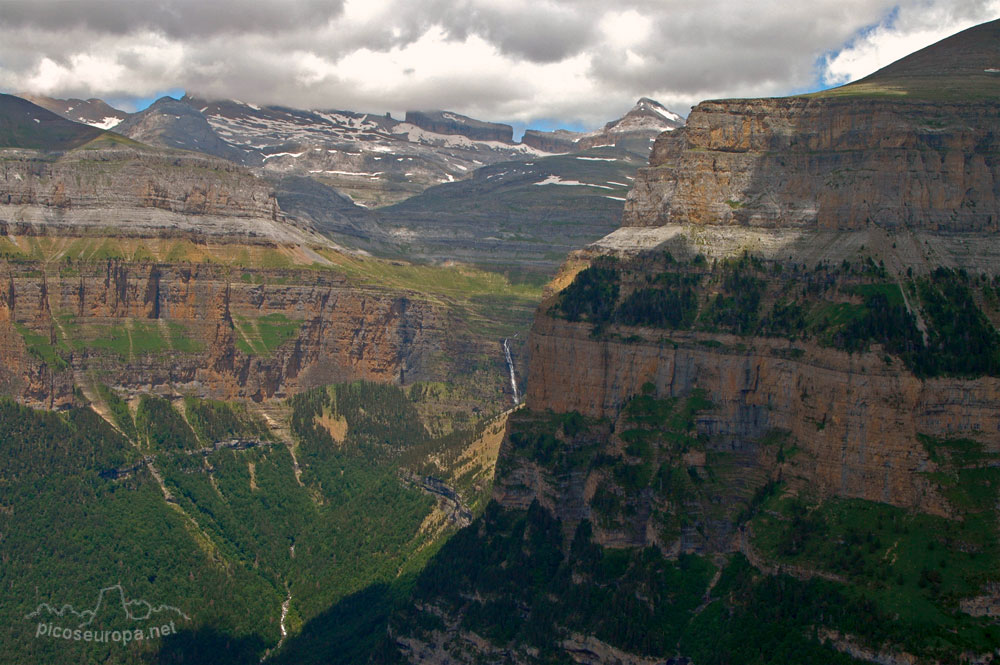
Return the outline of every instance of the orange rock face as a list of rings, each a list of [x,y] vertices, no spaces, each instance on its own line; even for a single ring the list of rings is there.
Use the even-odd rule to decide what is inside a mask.
[[[45,273],[41,264],[6,264],[0,282],[0,383],[4,393],[38,406],[62,406],[72,403],[74,377],[94,376],[104,383],[134,390],[176,389],[218,399],[245,398],[263,400],[336,381],[367,380],[408,384],[420,380],[439,380],[449,372],[462,372],[461,362],[482,352],[483,342],[465,334],[464,324],[452,313],[415,293],[355,286],[333,272],[281,270],[235,270],[220,266],[149,264],[109,261],[104,264],[81,264],[71,271]],[[29,351],[23,332],[49,339],[64,363]],[[497,382],[505,378],[498,367]]]
[[[626,204],[623,225],[710,224],[838,230],[857,230],[868,226],[955,231],[996,231],[1000,222],[1000,166],[994,157],[1000,149],[1000,112],[995,104],[898,103],[867,99],[786,99],[707,101],[694,108],[685,127],[657,138],[648,168],[641,170]]]
[[[916,434],[940,437],[973,436],[993,450],[1000,450],[1000,381],[996,378],[919,380],[899,365],[887,365],[879,352],[851,354],[798,342],[799,353],[789,354],[789,342],[777,339],[747,338],[670,331],[670,340],[650,329],[616,327],[598,339],[591,336],[589,325],[538,315],[530,337],[531,371],[526,400],[534,411],[577,412],[594,418],[617,418],[623,404],[649,381],[661,396],[686,396],[695,388],[705,389],[714,407],[698,419],[697,430],[736,450],[747,450],[770,431],[785,430],[801,452],[785,462],[785,479],[826,496],[861,498],[947,515],[949,508],[922,472],[935,470]],[[709,339],[720,344],[703,345]]]

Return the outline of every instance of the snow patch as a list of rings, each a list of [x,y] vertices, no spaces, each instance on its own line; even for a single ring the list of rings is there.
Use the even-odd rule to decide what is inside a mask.
[[[624,202],[626,199],[622,197],[618,197],[609,195],[605,195],[604,198],[612,199],[613,200],[620,201]]]
[[[364,172],[353,172],[337,170],[310,170],[309,173],[321,173],[335,175],[339,175],[375,178],[381,176],[384,172],[376,172],[372,173]]]
[[[683,120],[679,115],[668,110],[662,107],[654,105],[650,105],[651,110],[667,120],[675,122],[682,122]]]
[[[303,152],[294,153],[286,152],[274,153],[264,156],[264,161],[274,157],[287,156],[291,157],[296,158],[304,154],[304,150]]]
[[[611,187],[583,182],[575,180],[564,180],[560,177],[556,175],[549,175],[548,177],[541,181],[532,184],[537,185],[553,185],[576,186],[594,187],[606,189],[614,189]]]
[[[578,156],[575,158],[579,160],[594,161],[600,161],[611,162],[620,161],[616,158],[606,158],[594,157]]]

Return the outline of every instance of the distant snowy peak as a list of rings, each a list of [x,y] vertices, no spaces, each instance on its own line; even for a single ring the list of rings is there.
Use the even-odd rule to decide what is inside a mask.
[[[647,155],[653,139],[662,132],[677,129],[685,124],[684,118],[654,100],[644,97],[639,99],[635,106],[621,118],[609,122],[601,129],[588,133],[579,133],[560,130],[546,132],[527,129],[522,140],[526,144],[546,151],[565,153],[605,146],[614,146],[639,155]]]
[[[616,132],[642,130],[646,129],[664,131],[670,131],[684,125],[684,119],[680,116],[654,100],[645,97],[639,99],[635,106],[624,116],[618,120],[610,122],[603,128],[607,132]]]
[[[130,115],[112,107],[100,99],[93,98],[88,100],[76,99],[58,99],[40,95],[20,94],[18,96],[61,116],[67,119],[94,127],[99,129],[108,130],[116,126]]]
[[[632,111],[646,113],[651,112],[661,117],[668,122],[680,125],[684,125],[684,118],[678,114],[671,111],[665,106],[654,100],[645,97],[640,99]]]

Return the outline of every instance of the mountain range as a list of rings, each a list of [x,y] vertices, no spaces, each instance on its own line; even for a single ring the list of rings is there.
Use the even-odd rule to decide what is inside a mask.
[[[683,125],[683,118],[646,97],[624,116],[591,133],[527,131],[521,143],[514,142],[511,126],[480,121],[447,111],[407,112],[405,120],[348,111],[308,111],[275,106],[261,107],[236,101],[209,101],[186,96],[179,100],[165,96],[141,112],[121,117],[113,132],[153,147],[199,152],[241,164],[271,183],[283,213],[346,245],[382,254],[420,257],[426,260],[460,260],[504,267],[519,265],[544,272],[554,270],[565,253],[616,228],[629,178],[647,159],[654,137]],[[105,117],[106,109],[90,99],[91,108],[78,101],[35,97],[42,106],[69,119]],[[578,183],[575,189],[547,187],[544,194],[522,185],[549,182],[556,184]],[[579,161],[552,156],[578,152]]]

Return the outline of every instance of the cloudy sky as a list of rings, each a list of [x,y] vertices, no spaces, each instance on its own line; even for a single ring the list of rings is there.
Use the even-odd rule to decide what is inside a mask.
[[[0,89],[69,97],[102,97],[127,108],[168,92],[186,91],[208,97],[230,97],[253,103],[399,113],[408,108],[446,108],[484,119],[540,126],[592,127],[624,113],[639,96],[650,96],[683,114],[698,100],[717,97],[779,95],[814,90],[858,78],[912,51],[972,25],[1000,17],[1000,0],[615,0],[0,0]]]

